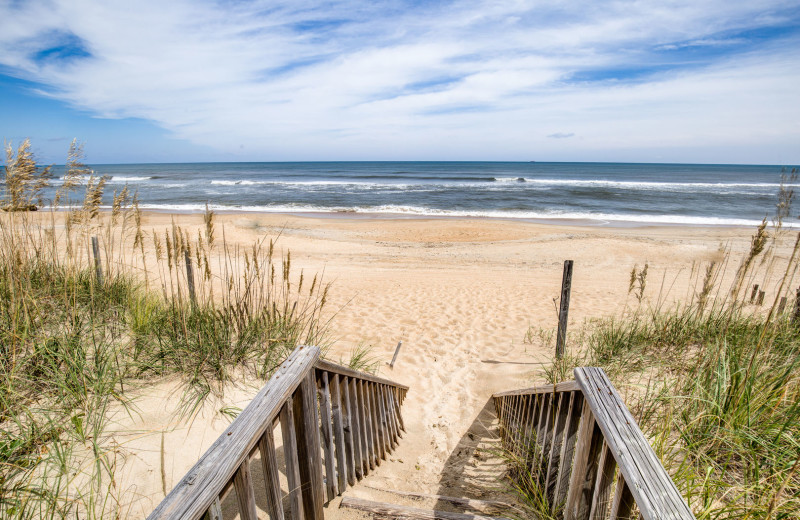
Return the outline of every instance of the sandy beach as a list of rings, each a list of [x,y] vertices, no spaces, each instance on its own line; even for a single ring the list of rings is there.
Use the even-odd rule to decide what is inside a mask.
[[[493,446],[491,396],[494,392],[530,386],[545,381],[541,364],[550,361],[553,349],[539,338],[525,342],[528,328],[554,333],[564,259],[575,261],[569,325],[576,334],[590,319],[617,315],[637,301],[627,294],[632,266],[650,266],[645,298],[667,301],[683,300],[692,294],[689,282],[693,267],[721,258],[720,250],[728,246],[736,255],[748,249],[752,228],[572,226],[490,219],[325,218],[305,216],[236,213],[217,215],[217,224],[229,243],[246,245],[261,237],[278,237],[277,250],[291,253],[294,272],[321,273],[332,285],[328,310],[330,336],[327,357],[333,361],[347,360],[355,347],[368,346],[382,376],[410,386],[403,412],[408,430],[395,454],[351,493],[357,496],[401,503],[405,500],[370,488],[378,488],[477,498],[502,495],[496,480],[502,469],[487,450]],[[176,420],[177,382],[167,381],[148,388],[135,403],[135,415],[119,414],[116,429],[124,460],[118,486],[127,498],[118,508],[129,518],[145,516],[197,460],[231,420],[219,411],[228,406],[244,407],[262,382],[244,379],[226,391],[222,402],[212,399],[192,423]],[[147,213],[142,220],[145,230],[161,230],[175,222],[192,233],[204,223],[200,214]],[[403,344],[395,367],[387,367],[398,341]],[[325,513],[329,516],[357,514],[336,512],[335,501]]]

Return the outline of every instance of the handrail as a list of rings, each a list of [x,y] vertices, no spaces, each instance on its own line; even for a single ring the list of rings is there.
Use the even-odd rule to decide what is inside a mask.
[[[602,369],[590,367],[574,369],[575,381],[499,393],[493,396],[504,447],[521,460],[537,479],[550,504],[551,512],[563,514],[564,520],[632,518],[635,505],[645,520],[668,519],[694,520],[693,514],[615,389]]]
[[[396,446],[403,426],[400,408],[409,387],[321,360],[319,347],[298,346],[255,397],[149,516],[147,520],[197,520],[204,516],[210,520],[221,520],[221,502],[231,489],[235,489],[241,520],[257,520],[257,509],[250,467],[252,459],[259,453],[266,491],[268,513],[272,520],[284,520],[283,494],[281,490],[274,435],[276,424],[280,424],[288,489],[288,516],[293,519],[323,520],[324,493],[328,491],[328,501],[367,474]]]

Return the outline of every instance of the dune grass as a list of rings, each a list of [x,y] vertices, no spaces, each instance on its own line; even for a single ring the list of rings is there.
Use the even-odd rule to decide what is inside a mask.
[[[627,404],[698,519],[779,519],[800,518],[800,331],[800,316],[796,316],[794,292],[800,237],[781,228],[780,221],[770,230],[765,222],[754,233],[749,252],[742,259],[731,281],[722,280],[723,268],[734,260],[729,250],[721,261],[692,267],[690,297],[670,307],[663,291],[651,302],[645,291],[647,272],[634,267],[628,292],[633,298],[621,316],[589,322],[569,340],[573,346],[563,359],[554,359],[545,371],[549,382],[571,380],[574,366],[602,366],[623,394]],[[513,488],[532,512],[550,511],[535,476],[525,471],[511,472]],[[773,292],[769,300],[759,305],[756,291],[748,290],[756,280]],[[529,331],[528,339],[550,337]]]
[[[63,182],[49,211],[29,212],[29,205],[36,204],[50,172],[37,168],[26,141],[15,156],[9,146],[6,170],[6,199],[0,215],[0,518],[92,518],[119,517],[130,500],[115,482],[115,471],[124,453],[108,431],[108,413],[111,407],[136,413],[130,390],[165,377],[179,378],[184,388],[179,414],[192,415],[209,395],[221,393],[224,385],[243,370],[264,380],[299,342],[325,344],[326,323],[321,319],[329,288],[321,277],[293,273],[290,255],[276,255],[274,241],[264,239],[247,248],[231,246],[216,227],[213,211],[205,213],[205,228],[193,236],[176,225],[165,232],[143,230],[137,198],[125,189],[114,194],[111,211],[99,210],[106,181],[82,164],[80,147],[73,142]],[[69,199],[76,189],[84,192],[77,202]],[[92,238],[98,241],[97,255],[92,248]]]

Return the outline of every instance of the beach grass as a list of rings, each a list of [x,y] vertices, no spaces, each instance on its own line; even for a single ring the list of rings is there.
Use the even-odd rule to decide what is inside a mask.
[[[107,431],[110,408],[136,414],[130,391],[165,378],[176,378],[184,389],[177,414],[187,417],[195,413],[210,394],[219,395],[241,370],[265,380],[299,342],[325,346],[326,324],[321,318],[330,286],[320,277],[293,273],[290,254],[276,255],[274,240],[262,239],[248,248],[232,247],[216,227],[213,211],[205,212],[205,228],[194,237],[176,225],[162,233],[142,229],[137,197],[126,189],[114,194],[111,211],[99,211],[105,181],[82,164],[81,148],[74,142],[70,150],[64,181],[50,210],[31,212],[48,177],[36,165],[26,141],[16,155],[8,148],[5,197],[0,214],[0,518],[119,517],[128,501],[114,479],[123,451]],[[76,202],[70,199],[77,189],[83,192]]]
[[[723,281],[721,266],[734,261],[728,250],[721,261],[692,266],[693,281],[690,298],[669,306],[663,287],[651,302],[645,293],[647,267],[633,269],[628,293],[632,298],[621,316],[591,321],[570,338],[572,347],[562,359],[555,359],[544,369],[549,383],[571,380],[574,366],[597,366],[603,368],[623,394],[627,404],[698,519],[777,519],[800,518],[800,331],[800,317],[793,297],[800,237],[775,226],[770,233],[765,221],[754,233],[750,250],[744,255],[732,280]],[[510,472],[513,488],[531,511],[547,511],[551,508],[531,471]],[[769,301],[761,303],[756,290],[747,290],[754,280],[776,290]],[[788,242],[791,253],[779,256],[777,250],[780,241]],[[550,337],[544,333],[528,332],[528,339]]]

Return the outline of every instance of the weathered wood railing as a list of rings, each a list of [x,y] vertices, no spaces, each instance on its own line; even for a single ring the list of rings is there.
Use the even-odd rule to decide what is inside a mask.
[[[293,519],[322,519],[326,490],[328,501],[374,469],[396,445],[404,428],[400,408],[408,387],[321,360],[319,347],[300,346],[292,353],[250,403],[150,515],[147,519],[196,520],[204,516],[210,520],[222,520],[221,501],[234,489],[241,520],[257,520],[256,494],[251,473],[251,461],[260,455],[260,467],[264,477],[267,512],[272,520],[282,520],[286,517],[274,437],[278,424],[282,435],[286,479],[288,486],[288,516]]]
[[[546,495],[553,513],[563,515],[564,520],[629,518],[638,511],[645,520],[666,519],[695,519],[691,511],[603,370],[598,368],[585,367],[574,369],[575,381],[495,394],[493,398],[499,421],[503,445],[535,475],[542,493]]]

